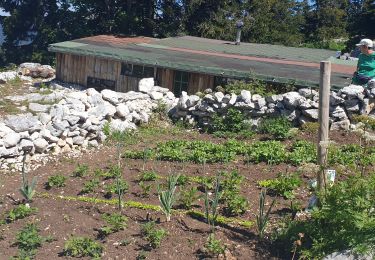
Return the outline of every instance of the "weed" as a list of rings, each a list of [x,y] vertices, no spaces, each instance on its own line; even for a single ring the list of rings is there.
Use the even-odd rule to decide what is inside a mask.
[[[212,233],[210,234],[209,235],[207,241],[205,245],[205,249],[206,249],[208,253],[214,256],[217,256],[224,253],[225,249],[225,246],[223,246],[220,240],[216,239],[214,234]]]
[[[141,250],[138,255],[137,254],[136,260],[143,260],[147,259],[147,252],[143,250]]]
[[[158,191],[158,195],[162,210],[166,216],[166,219],[168,223],[170,221],[172,208],[176,200],[176,193],[175,195],[177,181],[179,177],[179,175],[169,175],[167,179],[167,190],[163,191],[161,189],[159,185],[158,185],[157,189]]]
[[[266,189],[262,189],[260,193],[259,200],[259,211],[257,216],[256,217],[256,223],[258,234],[261,240],[262,238],[263,240],[265,230],[267,226],[269,219],[269,215],[271,211],[271,210],[275,203],[275,198],[272,202],[267,211],[265,211],[265,197],[267,192]]]
[[[281,140],[285,139],[289,137],[289,131],[291,130],[292,126],[291,122],[285,117],[279,117],[277,118],[269,118],[263,119],[260,123],[258,130],[258,132],[265,134],[269,134],[273,136],[276,139],[281,139]]]
[[[127,218],[118,213],[108,214],[107,213],[102,215],[103,220],[107,223],[107,226],[102,227],[100,230],[100,234],[104,236],[123,230],[127,227]]]
[[[285,174],[279,173],[278,177],[274,179],[270,179],[261,181],[259,181],[259,185],[262,187],[271,189],[273,191],[278,195],[282,196],[288,199],[290,199],[294,198],[294,189],[298,188],[301,184],[302,182],[300,178],[297,174]]]
[[[65,242],[64,249],[64,255],[66,256],[77,257],[87,257],[100,258],[101,255],[103,250],[103,246],[89,238],[85,237],[72,237],[67,241]]]
[[[66,177],[62,175],[58,174],[60,175],[54,175],[49,177],[47,183],[46,182],[46,187],[49,189],[55,187],[61,187],[65,186]]]
[[[33,208],[22,204],[17,207],[11,210],[7,213],[6,218],[5,218],[7,223],[13,222],[19,219],[22,219],[29,216],[34,213],[37,212],[37,208]]]
[[[155,222],[151,222],[153,221],[145,223],[141,227],[141,232],[142,234],[150,244],[152,246],[150,247],[156,248],[160,246],[162,240],[167,236],[167,232],[163,229],[157,229],[156,226]]]
[[[83,189],[82,187],[81,193],[84,194],[90,193],[95,191],[95,189],[99,187],[100,183],[99,179],[93,178],[95,179],[90,180],[85,183]]]
[[[191,187],[188,189],[182,190],[181,192],[180,201],[183,207],[188,210],[192,208],[194,202],[200,198],[202,196],[198,195],[198,189],[195,187]]]
[[[88,174],[89,166],[86,164],[78,164],[78,165],[75,169],[73,173],[73,176],[76,177],[83,177],[87,175]]]

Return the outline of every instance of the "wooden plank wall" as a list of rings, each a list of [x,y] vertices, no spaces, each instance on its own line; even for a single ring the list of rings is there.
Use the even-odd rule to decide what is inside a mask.
[[[189,79],[188,94],[194,94],[199,91],[201,92],[206,89],[209,88],[213,89],[214,87],[214,76],[210,75],[195,73],[190,73],[189,75]]]
[[[158,68],[157,71],[156,75],[156,79],[160,86],[164,88],[168,88],[169,90],[173,92],[174,76],[174,70],[161,68]]]
[[[68,54],[56,53],[56,78],[65,82],[79,84],[87,87],[87,78],[88,76],[96,78],[115,81],[116,82],[116,86],[115,90],[120,92],[137,91],[140,78],[125,76],[121,75],[121,62],[118,61],[102,59],[90,56],[81,56]],[[189,73],[189,79],[188,94],[193,94],[199,91],[203,91],[205,89],[214,87],[214,76],[196,73]],[[174,78],[174,70],[161,68],[157,68],[156,75],[156,79],[161,87],[167,88],[173,92]]]

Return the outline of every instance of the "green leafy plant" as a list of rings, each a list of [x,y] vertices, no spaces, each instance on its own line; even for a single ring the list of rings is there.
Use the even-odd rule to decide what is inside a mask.
[[[176,194],[175,194],[177,182],[179,175],[169,175],[167,179],[166,191],[161,190],[161,188],[158,184],[157,191],[158,189],[158,195],[162,210],[166,216],[166,219],[168,223],[170,221],[172,208],[174,204],[176,201]]]
[[[265,201],[266,193],[267,193],[266,189],[262,189],[259,196],[259,209],[258,214],[256,217],[256,225],[259,237],[261,238],[259,239],[263,239],[265,230],[267,226],[269,219],[269,215],[271,211],[271,210],[275,203],[275,198],[272,202],[267,211],[266,212],[265,205]]]
[[[284,162],[287,158],[287,154],[284,145],[278,141],[275,141],[271,140],[273,141],[255,142],[253,143],[248,150],[248,160],[251,162],[259,163],[261,162],[265,162],[269,164],[276,164]]]
[[[138,183],[140,184],[139,185],[142,191],[141,194],[142,197],[149,197],[152,187],[152,184],[146,184],[142,181]]]
[[[157,229],[156,226],[155,222],[151,221],[150,222],[144,223],[141,227],[141,232],[142,234],[149,243],[150,243],[151,247],[156,248],[160,246],[162,240],[167,236],[167,232],[163,229]]]
[[[5,219],[7,223],[13,222],[19,219],[22,219],[31,215],[36,212],[37,212],[37,208],[30,207],[23,204],[22,204],[17,207],[13,209],[10,210],[6,215]]]
[[[284,197],[288,199],[290,199],[294,198],[294,189],[298,188],[302,183],[301,179],[300,178],[297,174],[285,174],[279,173],[278,177],[274,179],[270,179],[257,182],[262,187],[267,188],[271,190],[276,193],[276,194]]]
[[[210,255],[217,256],[224,253],[225,249],[225,246],[223,246],[220,240],[216,239],[214,233],[210,233],[212,234],[209,234],[205,247],[206,250]]]
[[[228,215],[232,216],[236,216],[245,213],[248,208],[248,204],[249,205],[247,200],[245,197],[238,194],[235,194],[230,196],[226,203],[225,211]]]
[[[159,177],[155,171],[146,171],[142,173],[139,179],[139,181],[154,181]]]
[[[258,128],[258,132],[265,134],[269,134],[273,136],[276,139],[280,139],[282,140],[288,138],[289,136],[290,129],[292,128],[292,125],[286,117],[278,117],[276,118],[267,118],[262,120]]]
[[[304,123],[301,127],[303,132],[305,132],[311,134],[317,134],[320,126],[318,122],[308,122]]]
[[[73,173],[73,176],[76,177],[83,177],[87,175],[88,174],[89,166],[86,164],[78,164]]]
[[[186,185],[189,181],[189,177],[187,175],[181,174],[180,173],[178,180],[177,179],[177,184],[178,186],[182,186]]]
[[[85,194],[93,192],[99,187],[100,183],[99,179],[95,178],[91,180],[90,180],[86,182],[85,182],[84,186],[81,191],[82,194]]]
[[[198,193],[198,189],[195,187],[191,187],[187,189],[181,191],[179,200],[182,205],[185,209],[191,209],[195,201],[199,199],[201,197]]]
[[[275,88],[270,85],[268,85],[264,82],[258,79],[255,78],[257,77],[252,77],[252,79],[247,81],[244,81],[236,80],[228,84],[224,87],[226,92],[230,93],[234,93],[238,95],[240,94],[242,90],[248,90],[253,94],[258,94],[262,96],[270,96],[274,94],[276,94],[275,89]]]
[[[243,181],[244,177],[240,175],[238,171],[235,170],[229,173],[225,172],[221,173],[223,177],[221,188],[222,194],[221,198],[224,202],[225,201],[232,199],[230,198],[240,193],[241,185]]]
[[[49,189],[55,187],[64,187],[65,185],[66,177],[63,175],[57,174],[59,175],[54,175],[49,177],[47,183],[46,182],[46,187]]]
[[[20,192],[23,197],[28,201],[31,201],[35,193],[36,181],[37,181],[36,177],[33,177],[31,183],[28,182],[26,171],[26,158],[27,154],[25,154],[23,158],[22,167],[22,185],[20,189]]]
[[[375,217],[374,213],[375,197],[375,174],[372,173],[367,176],[354,175],[336,183],[332,187],[328,187],[324,194],[318,194],[318,196],[321,206],[313,209],[311,213],[311,217],[306,220],[298,220],[287,223],[284,229],[279,230],[275,243],[278,247],[283,248],[288,252],[293,251],[294,241],[298,240],[300,233],[304,234],[304,242],[300,247],[300,258],[309,259],[319,259],[334,252],[338,252],[348,250],[364,255],[367,253],[373,253],[375,246],[374,230]]]
[[[110,184],[105,186],[105,190],[107,194],[109,197],[113,195],[114,194],[118,194],[120,191],[121,195],[122,195],[128,191],[129,187],[128,183],[125,180],[121,178],[117,179],[119,180],[115,180]]]
[[[289,158],[288,160],[294,165],[300,165],[303,163],[316,163],[317,161],[317,152],[316,145],[312,143],[307,141],[302,140],[300,141],[296,141],[292,146],[292,150],[289,154]]]
[[[116,213],[110,214],[107,213],[102,215],[103,220],[107,223],[107,225],[101,228],[99,231],[101,235],[106,236],[113,233],[123,230],[127,227],[127,218],[124,216],[120,214]]]
[[[65,242],[64,249],[64,255],[66,256],[77,257],[87,257],[100,258],[103,251],[103,246],[96,242],[90,238],[84,237],[71,237],[70,239]]]
[[[19,231],[16,236],[16,241],[15,243],[20,251],[18,257],[16,258],[21,259],[34,259],[36,252],[37,248],[41,247],[42,243],[46,240],[41,236],[39,235],[39,231],[38,227],[34,224],[27,224],[24,228]]]

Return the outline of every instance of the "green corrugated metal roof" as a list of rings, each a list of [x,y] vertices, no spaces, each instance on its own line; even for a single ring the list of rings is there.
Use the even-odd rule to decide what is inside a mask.
[[[293,82],[297,85],[306,86],[318,86],[319,82],[319,68],[299,66],[300,65],[280,64],[216,56],[185,52],[169,49],[169,47],[178,48],[186,48],[192,50],[207,51],[215,53],[229,53],[238,55],[263,57],[301,61],[308,62],[319,60],[327,54],[331,54],[335,52],[323,50],[305,49],[291,48],[282,46],[262,45],[244,43],[239,46],[217,46],[221,41],[215,41],[207,39],[192,37],[184,37],[180,38],[169,38],[161,40],[157,40],[148,44],[129,44],[121,46],[111,46],[109,42],[104,43],[89,41],[83,39],[52,44],[50,45],[49,50],[54,52],[69,53],[79,55],[87,55],[128,62],[192,72],[202,73],[226,77],[243,78],[253,77],[270,81],[274,81],[282,83],[289,83]],[[331,83],[333,87],[341,87],[349,84],[348,75],[343,73],[332,73]],[[279,50],[278,54],[274,53]],[[315,59],[311,60],[313,56]]]

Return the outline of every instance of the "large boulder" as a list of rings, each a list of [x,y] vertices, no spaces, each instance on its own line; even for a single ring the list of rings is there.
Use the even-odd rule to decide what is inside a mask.
[[[154,86],[154,78],[144,78],[140,80],[138,85],[138,89],[140,92],[147,93],[151,92]]]
[[[29,131],[29,133],[35,132],[40,130],[42,125],[40,121],[35,117],[29,114],[24,114],[26,115],[11,115],[7,116],[5,120],[5,124],[10,128],[16,132],[20,132]]]

